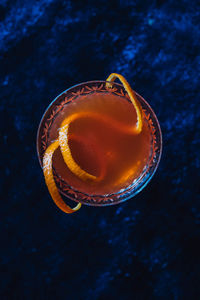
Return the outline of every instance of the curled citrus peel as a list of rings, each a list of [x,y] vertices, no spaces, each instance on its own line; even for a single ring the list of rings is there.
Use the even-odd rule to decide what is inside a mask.
[[[137,117],[137,123],[135,129],[135,133],[138,134],[142,131],[142,110],[140,104],[138,103],[136,95],[125,78],[121,75],[116,73],[111,73],[107,79],[106,82],[107,80],[106,86],[107,88],[112,87],[112,82],[116,79],[118,78],[121,82],[123,84],[124,88],[128,94],[131,101],[136,111]]]
[[[142,111],[135,94],[126,80],[123,76],[115,73],[113,73],[107,78],[106,87],[108,88],[112,88],[112,82],[117,78],[121,81],[133,104],[136,111],[137,117],[137,123],[135,127],[132,127],[125,125],[120,124],[119,122],[107,116],[103,116],[97,113],[93,112],[85,112],[75,113],[68,117],[63,121],[59,130],[59,138],[55,141],[50,144],[46,150],[43,159],[43,170],[45,181],[51,196],[56,205],[65,213],[72,213],[80,209],[82,203],[79,203],[73,208],[70,207],[65,203],[60,195],[54,180],[52,166],[52,158],[55,151],[59,146],[64,160],[69,169],[77,176],[82,180],[87,181],[92,181],[96,182],[100,181],[104,178],[105,174],[105,163],[103,163],[103,170],[101,171],[99,176],[92,175],[84,170],[77,164],[72,155],[69,144],[69,127],[71,123],[78,119],[83,118],[93,118],[103,122],[122,132],[124,132],[127,134],[139,134],[142,129]],[[98,154],[98,155],[100,159],[100,155]]]
[[[63,212],[68,213],[72,213],[80,209],[81,205],[81,203],[79,203],[73,208],[71,208],[65,203],[60,195],[54,180],[52,168],[52,158],[55,151],[59,146],[59,142],[60,141],[56,140],[46,149],[43,159],[43,171],[45,179],[46,184],[48,188],[50,194],[52,198],[55,203]]]

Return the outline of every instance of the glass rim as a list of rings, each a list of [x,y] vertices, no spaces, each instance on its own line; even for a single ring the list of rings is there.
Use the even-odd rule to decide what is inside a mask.
[[[144,184],[137,190],[133,194],[128,196],[124,199],[122,199],[117,202],[105,203],[106,204],[98,203],[89,203],[80,201],[74,197],[71,197],[68,195],[58,187],[59,192],[66,197],[76,202],[80,202],[86,205],[93,206],[106,206],[115,205],[119,203],[123,202],[133,197],[137,194],[147,185],[154,175],[157,169],[161,159],[163,143],[162,134],[159,122],[156,115],[154,111],[147,101],[139,94],[135,91],[133,90],[139,99],[138,100],[140,103],[140,97],[144,103],[148,108],[152,114],[158,129],[160,141],[159,144],[159,155],[156,161],[156,163],[153,170],[151,174]],[[93,81],[88,81],[76,84],[70,87],[63,91],[53,99],[45,110],[41,118],[37,131],[36,142],[37,154],[40,166],[43,170],[42,159],[40,154],[39,145],[39,139],[40,133],[44,119],[49,110],[52,106],[57,100],[60,97],[65,93],[69,92],[73,89],[83,85],[92,84],[105,83],[110,81],[102,80],[91,80]],[[123,189],[122,189],[117,192],[106,194],[99,194],[89,195],[91,197],[98,197],[111,196],[115,195],[116,196],[121,194],[129,190],[133,184],[132,185],[130,184],[127,188]],[[121,88],[124,89],[124,86],[121,84],[116,82],[112,82],[112,84]],[[137,181],[142,178],[146,176],[147,170],[142,176],[138,176]],[[88,195],[89,194],[82,192],[80,192],[86,195]],[[77,190],[71,187],[73,191]],[[135,186],[136,188],[137,186],[137,182]],[[76,191],[79,192],[81,191]]]

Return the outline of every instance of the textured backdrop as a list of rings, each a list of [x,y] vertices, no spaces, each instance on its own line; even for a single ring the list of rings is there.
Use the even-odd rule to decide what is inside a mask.
[[[199,105],[200,85],[200,4],[198,0],[171,1],[159,0],[88,1],[38,0],[20,1],[0,0],[0,67],[1,155],[0,163],[1,173],[1,191],[0,228],[1,233],[0,262],[0,299],[39,299],[100,300],[115,299],[119,300],[200,299],[199,277],[200,233],[199,225],[200,221],[199,203],[200,199],[199,181],[200,177],[200,109]],[[124,75],[136,91],[140,93],[151,105],[158,117],[162,128],[164,144],[162,159],[158,171],[148,186],[136,197],[120,205],[102,208],[96,208],[85,206],[76,214],[68,216],[59,211],[52,201],[45,185],[42,173],[37,158],[35,141],[38,125],[46,106],[62,91],[74,84],[93,79],[104,79],[113,71]]]

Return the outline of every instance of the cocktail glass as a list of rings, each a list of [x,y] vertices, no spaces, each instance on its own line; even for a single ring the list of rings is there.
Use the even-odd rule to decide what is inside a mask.
[[[65,180],[59,175],[54,167],[54,178],[59,192],[68,198],[76,202],[79,202],[86,205],[99,206],[114,205],[132,198],[142,190],[149,182],[153,176],[158,166],[160,160],[162,149],[162,136],[160,126],[156,116],[149,104],[137,93],[135,93],[142,109],[143,115],[143,120],[148,126],[150,137],[150,149],[146,164],[138,177],[131,182],[128,187],[120,188],[120,191],[103,194],[89,194],[74,188]],[[123,85],[113,82],[112,87],[108,89],[106,85],[106,81],[90,81],[76,85],[68,89],[63,92],[53,100],[46,110],[41,120],[37,134],[37,152],[40,164],[42,168],[42,161],[45,151],[52,141],[51,136],[51,131],[53,126],[62,110],[71,103],[75,103],[78,98],[83,95],[89,95],[106,94],[108,98],[111,95],[117,95],[130,102],[130,100],[123,86]]]

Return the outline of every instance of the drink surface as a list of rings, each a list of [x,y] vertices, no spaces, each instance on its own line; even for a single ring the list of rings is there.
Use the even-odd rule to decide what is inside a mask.
[[[147,121],[144,118],[142,132],[138,135],[120,130],[120,126],[130,128],[135,127],[137,119],[135,109],[132,103],[127,100],[126,98],[109,93],[94,93],[87,95],[80,95],[75,101],[64,106],[62,110],[56,118],[49,133],[49,142],[57,139],[59,127],[65,118],[75,113],[88,112],[98,113],[102,116],[102,120],[89,117],[87,118],[80,118],[76,120],[70,125],[69,134],[69,143],[73,158],[82,169],[93,175],[98,176],[102,174],[102,180],[96,182],[87,180],[85,181],[79,178],[69,170],[63,159],[59,147],[55,152],[53,158],[53,166],[59,176],[73,188],[82,192],[92,195],[103,195],[117,192],[129,186],[136,179],[140,176],[146,165],[149,159],[151,150],[151,139],[152,139]],[[112,120],[119,124],[119,129],[112,125]],[[109,120],[109,122],[103,122],[104,118]]]

